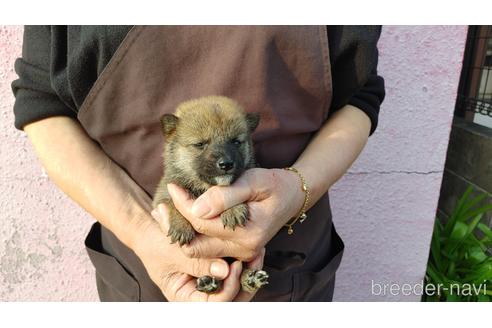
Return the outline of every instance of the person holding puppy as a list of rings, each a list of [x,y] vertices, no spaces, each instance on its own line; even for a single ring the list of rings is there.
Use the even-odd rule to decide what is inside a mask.
[[[26,132],[51,179],[66,193],[97,219],[86,240],[89,256],[96,268],[98,289],[101,300],[124,301],[250,301],[328,301],[332,298],[336,271],[343,253],[343,244],[333,226],[327,191],[347,170],[376,128],[379,107],[384,98],[384,81],[377,73],[379,27],[324,26],[134,26],[38,26],[25,28],[23,54],[15,63],[19,79],[14,82],[16,127]],[[172,112],[183,101],[209,95],[220,95],[234,99],[247,111],[260,113],[260,124],[252,135],[258,167],[246,171],[230,186],[214,186],[196,200],[179,187],[169,184],[167,188],[175,206],[199,234],[187,245],[171,244],[168,235],[167,207],[153,209],[151,197],[162,173],[160,157],[162,148],[159,118]],[[239,290],[242,265],[256,269],[264,268],[270,275],[269,284],[254,294]],[[217,216],[240,203],[247,203],[251,217],[244,227],[225,230]],[[210,275],[224,280],[222,290],[213,294],[202,293],[193,287],[192,278]],[[228,265],[224,257],[241,259]]]

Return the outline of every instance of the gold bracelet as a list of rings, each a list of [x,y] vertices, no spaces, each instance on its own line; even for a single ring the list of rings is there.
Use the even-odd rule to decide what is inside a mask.
[[[305,213],[307,208],[310,194],[305,180],[301,173],[295,168],[293,167],[287,167],[283,169],[286,170],[291,171],[295,173],[300,177],[302,185],[301,186],[302,191],[305,193],[305,196],[303,205],[299,213],[288,222],[284,226],[288,228],[288,231],[287,231],[289,235],[293,234],[294,231],[292,226],[299,220],[300,223],[304,222],[304,221],[307,217],[306,213]]]

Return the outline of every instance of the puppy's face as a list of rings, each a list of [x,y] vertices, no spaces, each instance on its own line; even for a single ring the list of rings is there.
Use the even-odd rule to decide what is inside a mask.
[[[247,168],[252,159],[252,147],[251,134],[257,126],[259,121],[259,115],[250,113],[245,114],[235,102],[227,98],[221,97],[207,97],[182,104],[177,110],[175,115],[165,115],[162,120],[163,129],[173,157],[173,164],[188,177],[200,180],[211,185],[229,185]]]

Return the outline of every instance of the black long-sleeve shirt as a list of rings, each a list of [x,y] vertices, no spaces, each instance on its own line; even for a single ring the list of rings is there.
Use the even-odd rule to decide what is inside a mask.
[[[12,83],[12,88],[16,98],[14,108],[16,128],[21,129],[27,124],[51,116],[69,116],[75,118],[79,109],[92,86],[105,67],[132,26],[26,26],[24,32],[22,56],[15,61],[15,69],[19,78]],[[327,26],[332,77],[333,96],[330,114],[347,104],[357,106],[368,115],[372,123],[371,134],[376,130],[380,105],[385,96],[384,81],[377,73],[378,54],[377,43],[382,29],[377,26]]]

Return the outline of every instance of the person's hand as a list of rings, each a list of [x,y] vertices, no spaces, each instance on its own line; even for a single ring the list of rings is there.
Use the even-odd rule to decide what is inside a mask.
[[[230,301],[237,298],[240,288],[239,280],[242,269],[242,264],[239,260],[229,265],[222,259],[216,259],[190,258],[184,255],[176,244],[171,244],[169,239],[162,231],[157,222],[148,220],[146,224],[139,228],[138,235],[135,242],[134,251],[142,261],[150,277],[161,290],[168,301]],[[214,294],[207,294],[196,290],[196,277],[211,275],[224,280],[222,289]],[[253,265],[262,265],[263,258],[259,257]]]
[[[255,168],[246,171],[241,177],[230,186],[214,186],[207,191],[194,201],[184,189],[172,184],[168,185],[168,190],[178,211],[189,220],[193,227],[199,234],[188,244],[182,246],[183,253],[192,258],[205,258],[232,257],[244,261],[250,261],[257,256],[271,238],[293,217],[299,213],[304,201],[304,193],[301,189],[301,183],[299,177],[296,173],[281,169],[269,169]],[[224,227],[219,215],[227,209],[242,203],[247,203],[249,210],[249,219],[243,227],[237,226],[234,230]]]
[[[239,285],[239,291],[237,291],[237,284],[239,284],[239,278],[236,274],[232,275],[230,274],[227,279],[223,283],[223,287],[224,291],[226,287],[226,281],[232,277],[236,277],[234,282],[229,282],[229,285],[234,286],[231,289],[231,293],[227,292],[228,295],[233,294],[232,290],[238,292],[232,300],[233,301],[250,301],[254,297],[256,293],[249,293],[241,290]],[[231,266],[231,271],[233,266],[237,266],[237,270],[242,273],[242,265],[246,268],[261,270],[263,266],[264,257],[265,253],[265,249],[263,248],[256,257],[252,258],[250,262],[243,263],[239,261],[235,261]],[[164,234],[167,234],[169,227],[168,210],[165,204],[160,204],[152,213],[153,216],[159,223]],[[220,276],[214,276],[220,279]],[[182,252],[181,256],[184,254]]]

